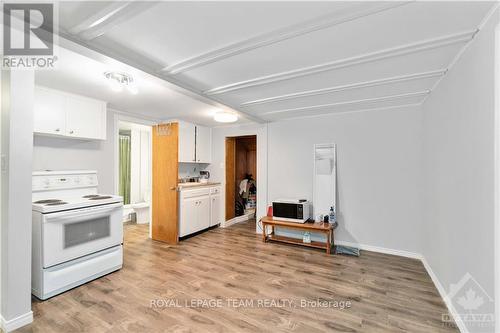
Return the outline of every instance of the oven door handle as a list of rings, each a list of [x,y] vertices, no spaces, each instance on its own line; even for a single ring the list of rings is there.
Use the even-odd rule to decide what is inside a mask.
[[[117,203],[113,204],[107,205],[98,208],[94,207],[88,208],[61,212],[50,214],[45,215],[45,223],[55,223],[60,222],[69,223],[81,221],[87,219],[91,217],[99,217],[109,215],[110,213],[123,206],[122,203]]]

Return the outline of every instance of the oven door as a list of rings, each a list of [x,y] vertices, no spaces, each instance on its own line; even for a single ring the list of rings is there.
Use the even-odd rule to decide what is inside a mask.
[[[123,207],[122,203],[112,204],[53,213],[44,215],[42,226],[42,247],[43,267],[46,268],[90,254],[123,243],[123,235],[122,212]]]

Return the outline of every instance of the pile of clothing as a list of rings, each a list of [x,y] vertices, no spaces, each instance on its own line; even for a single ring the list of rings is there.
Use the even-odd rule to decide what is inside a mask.
[[[248,210],[255,209],[256,205],[256,182],[253,178],[251,174],[247,174],[244,179],[240,181],[239,188],[239,197],[236,204],[237,210],[236,214],[237,216],[245,214],[243,212]]]

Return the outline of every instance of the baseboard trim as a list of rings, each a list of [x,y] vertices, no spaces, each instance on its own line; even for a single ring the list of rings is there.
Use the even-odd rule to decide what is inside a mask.
[[[453,305],[451,301],[447,296],[447,292],[446,291],[429,264],[426,259],[422,254],[406,251],[398,250],[375,246],[355,243],[351,242],[343,241],[335,241],[336,245],[340,245],[354,247],[358,248],[361,250],[370,251],[380,253],[400,256],[415,259],[420,260],[430,277],[438,292],[440,296],[444,302],[449,312],[453,318],[457,326],[461,333],[469,333],[469,332],[458,312]]]
[[[457,326],[461,333],[469,333],[469,332],[466,326],[459,315],[458,311],[455,308],[451,301],[447,296],[447,293],[437,276],[433,271],[431,267],[425,258],[426,257],[422,257],[421,261],[439,293],[445,304],[449,312],[452,316]]]
[[[34,312],[30,311],[29,312],[17,317],[10,320],[5,320],[3,316],[0,316],[1,323],[0,324],[1,328],[3,332],[10,332],[29,324],[33,322],[33,313]]]
[[[356,243],[352,242],[344,241],[335,241],[335,245],[348,246],[358,248],[362,250],[380,253],[399,256],[415,259],[422,260],[423,256],[421,254],[408,251],[398,250],[387,248],[370,245]]]
[[[244,215],[236,217],[230,220],[224,222],[222,226],[224,228],[231,226],[235,224],[247,221],[251,219],[254,214],[255,213],[251,213],[251,214]]]

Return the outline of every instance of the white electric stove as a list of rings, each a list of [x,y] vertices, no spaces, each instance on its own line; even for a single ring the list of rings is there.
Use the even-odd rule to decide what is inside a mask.
[[[123,227],[122,218],[123,202],[120,196],[98,194],[98,186],[97,171],[46,171],[34,172],[32,177],[33,201],[32,209],[33,221],[32,254],[32,294],[41,299],[46,299],[121,268],[123,261]]]

